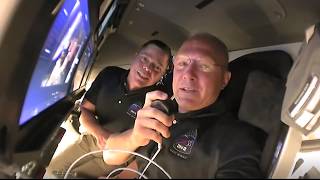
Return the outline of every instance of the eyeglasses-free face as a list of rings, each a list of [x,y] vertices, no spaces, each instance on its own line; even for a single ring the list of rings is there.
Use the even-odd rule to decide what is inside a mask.
[[[130,67],[130,71],[128,77],[129,89],[136,89],[144,87],[150,86],[158,82],[164,74],[165,74],[168,63],[168,59],[169,59],[168,55],[159,48],[156,46],[152,44],[151,44],[140,50],[140,52],[136,54],[134,59]]]

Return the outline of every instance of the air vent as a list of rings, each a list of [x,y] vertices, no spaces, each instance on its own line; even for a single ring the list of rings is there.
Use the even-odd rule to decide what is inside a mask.
[[[201,10],[202,9],[214,1],[215,0],[204,0],[202,1],[195,6],[197,9]]]

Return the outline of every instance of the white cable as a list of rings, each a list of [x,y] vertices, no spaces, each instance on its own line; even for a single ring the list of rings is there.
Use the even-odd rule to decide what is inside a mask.
[[[147,177],[138,171],[135,170],[131,168],[118,168],[114,170],[110,173],[109,174],[106,178],[107,179],[109,179],[111,175],[117,172],[122,170],[126,170],[129,171],[134,172],[139,175],[143,177],[145,179],[149,179]]]
[[[138,179],[142,179],[141,178],[144,174],[146,170],[147,170],[151,163],[152,162],[154,162],[154,160],[158,154],[161,150],[161,145],[162,144],[158,143],[158,148],[156,152],[151,159],[151,161],[149,161],[149,162],[145,167],[142,173],[142,175],[140,175]]]
[[[73,167],[74,165],[75,167],[75,163],[76,164],[82,159],[87,156],[98,153],[103,152],[103,150],[96,150],[98,151],[93,151],[85,154],[83,155],[73,162],[66,172],[65,177],[64,175],[64,179],[67,179],[68,176]]]
[[[138,153],[124,150],[116,149],[107,149],[105,150],[99,150],[90,152],[83,155],[73,162],[69,168],[68,169],[64,177],[64,179],[67,179],[68,176],[73,167],[76,164],[82,159],[87,156],[94,154],[104,152],[102,151],[113,152],[127,153],[133,155],[138,156],[150,162],[156,166],[170,179],[172,179],[170,175],[159,165],[158,164],[147,157],[144,156]]]

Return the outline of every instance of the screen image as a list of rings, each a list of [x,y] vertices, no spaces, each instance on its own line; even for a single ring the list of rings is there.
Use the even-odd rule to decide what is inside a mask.
[[[88,11],[88,4],[87,0],[66,0],[57,15],[45,41],[44,45],[41,51],[29,85],[22,109],[19,121],[19,125],[22,125],[26,123],[32,118],[67,95],[72,88],[73,84],[73,77],[79,62],[81,53],[88,38],[90,33],[90,25]]]
[[[91,37],[88,42],[85,48],[79,63],[77,69],[77,70],[74,77],[73,86],[72,91],[76,90],[80,87],[80,83],[82,86],[82,83],[80,82],[84,81],[85,75],[84,77],[85,72],[88,67],[90,61],[92,61],[92,57],[94,49],[94,42],[92,37]]]
[[[85,86],[90,75],[91,69],[93,65],[94,61],[94,59],[93,59],[94,57],[91,57],[91,60],[89,62],[87,67],[86,68],[85,73],[82,79],[81,84],[80,86],[83,87],[81,86]]]

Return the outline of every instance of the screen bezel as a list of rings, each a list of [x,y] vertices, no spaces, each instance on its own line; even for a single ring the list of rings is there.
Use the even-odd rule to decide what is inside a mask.
[[[76,100],[80,99],[85,92],[85,88],[81,88],[68,95],[64,98],[55,103],[54,105],[49,107],[30,120],[27,124],[20,126],[19,131],[17,135],[16,140],[15,152],[25,152],[40,149],[47,139],[56,129],[60,127],[61,123],[66,119],[73,109],[74,104]]]
[[[81,98],[84,92],[84,88],[80,88],[74,92],[70,93],[51,107],[45,110],[36,116],[30,124],[26,124],[22,127],[18,125],[21,111],[32,75],[39,57],[39,53],[42,49],[48,34],[56,16],[55,12],[61,5],[62,0],[52,0],[50,1],[40,1],[36,3],[31,3],[27,1],[18,2],[8,24],[4,37],[0,43],[0,59],[4,60],[0,62],[0,83],[2,87],[1,95],[0,108],[1,119],[0,124],[0,162],[6,164],[17,163],[22,161],[13,158],[18,152],[36,152],[41,152],[46,143],[51,142],[52,134],[61,124],[72,110],[74,105],[73,102]],[[98,17],[96,12],[99,7],[99,1],[94,1],[88,0],[89,6],[90,25],[92,30],[96,29],[98,22]],[[53,121],[52,125],[42,129],[42,137],[32,137],[28,138],[29,135],[41,128],[40,121],[45,122],[49,118]],[[34,160],[35,156],[28,157],[23,160]],[[37,142],[37,146],[29,146],[33,142]],[[54,118],[51,118],[52,114],[56,114]],[[27,138],[29,141],[22,141]],[[49,124],[52,122],[47,122]]]
[[[32,118],[46,109],[53,105],[73,91],[74,76],[81,59],[82,55],[92,31],[90,21],[89,6],[88,1],[82,1],[79,3],[75,0],[64,1],[59,10],[52,24],[42,49],[39,54],[38,60],[31,79],[23,105],[19,121],[19,125],[22,126],[32,120]],[[60,61],[63,62],[69,62],[68,69],[64,69],[64,75],[61,77],[66,77],[58,82],[52,81],[56,84],[47,84],[52,75],[60,77],[59,73],[54,71],[57,61],[56,54],[62,51],[62,47],[68,42],[72,43],[77,42],[76,50],[71,61]],[[55,36],[59,36],[59,40],[56,40]],[[77,30],[79,25],[81,30]],[[44,79],[46,84],[43,84]],[[48,75],[47,81],[45,79]],[[53,58],[56,59],[54,62]],[[39,69],[44,68],[46,69]]]
[[[84,54],[86,50],[90,45],[91,42],[92,44],[92,50],[91,54],[88,58],[88,60],[87,64],[85,64],[84,70],[82,76],[79,80],[79,82],[78,87],[70,91],[75,91],[83,87],[86,83],[87,78],[88,74],[87,71],[90,71],[91,68],[94,60],[95,52],[96,54],[95,47],[96,49],[95,44],[93,33],[92,33],[87,40],[83,49],[80,60],[77,66],[74,77],[73,82],[75,82],[78,71],[81,66],[80,65],[84,59],[85,58],[86,58]]]
[[[14,152],[18,153],[40,149],[45,142],[48,138],[56,129],[60,127],[61,123],[66,119],[73,108],[75,101],[81,98],[81,97],[85,92],[85,87],[79,87],[73,91],[70,87],[67,90],[66,95],[62,98],[49,106],[45,108],[35,116],[31,118],[25,123],[21,125],[19,123],[19,117],[17,121],[18,127],[18,133],[16,134]],[[92,38],[93,30],[93,25],[91,21],[91,14],[89,4],[90,0],[85,0],[87,1],[89,21],[89,26],[90,30],[87,38],[82,46],[82,50],[79,50],[78,55],[79,61],[81,60],[83,55],[84,50],[90,38]],[[55,17],[51,19],[51,23],[47,27],[47,36],[43,40],[43,45],[46,41],[50,31],[54,24],[56,19],[57,14]],[[72,74],[73,76],[70,81],[70,85],[73,82],[75,74],[79,64],[78,62],[75,68],[75,70]],[[24,101],[22,101],[21,105],[21,109],[22,109]],[[62,11],[63,6],[61,6],[59,11]],[[41,47],[40,54],[43,47]],[[31,83],[31,76],[29,81]],[[81,75],[84,76],[85,72]],[[32,71],[31,75],[34,73]],[[38,61],[38,58],[35,59]],[[35,64],[34,70],[36,66]]]

